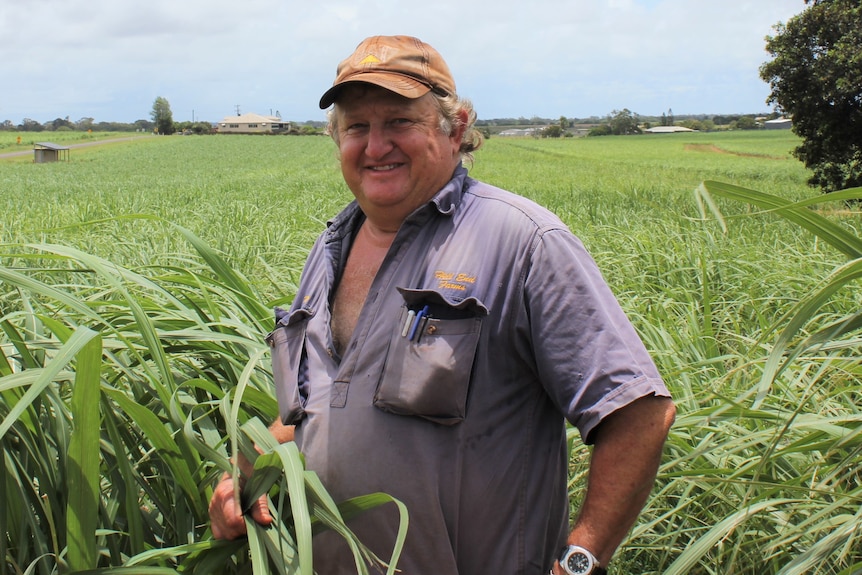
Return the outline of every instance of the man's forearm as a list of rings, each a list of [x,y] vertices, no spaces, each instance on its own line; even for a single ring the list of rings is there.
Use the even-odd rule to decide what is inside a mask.
[[[674,419],[675,409],[670,399],[651,396],[641,399],[608,416],[597,430],[596,442],[591,459],[587,491],[577,520],[568,540],[592,551],[603,565],[607,565],[639,515],[653,487],[666,437]]]

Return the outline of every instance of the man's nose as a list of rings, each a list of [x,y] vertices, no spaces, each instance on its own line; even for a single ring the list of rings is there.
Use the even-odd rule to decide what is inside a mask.
[[[371,158],[378,159],[382,158],[392,150],[394,146],[391,136],[385,125],[374,125],[370,127],[368,134],[368,140],[366,146],[366,154]]]

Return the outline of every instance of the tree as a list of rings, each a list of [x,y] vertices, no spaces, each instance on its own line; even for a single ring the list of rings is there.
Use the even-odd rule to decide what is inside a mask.
[[[136,131],[139,130],[145,132],[149,132],[154,130],[155,125],[152,121],[144,119],[139,119],[134,122],[134,127]]]
[[[612,135],[611,128],[609,124],[601,124],[594,127],[589,130],[588,135],[591,137]]]
[[[50,123],[51,129],[55,131],[62,129],[74,129],[75,125],[70,121],[68,116],[64,119],[59,117],[54,120]]]
[[[614,110],[610,119],[609,123],[613,134],[618,135],[638,134],[642,132],[638,126],[638,116],[626,108],[620,111]]]
[[[151,117],[155,125],[156,131],[161,134],[173,134],[175,130],[171,109],[168,100],[162,97],[157,97],[153,105],[151,113]]]
[[[713,121],[708,119],[701,120],[692,118],[680,121],[678,125],[692,130],[704,132],[710,131],[714,129],[715,125]]]
[[[83,117],[76,122],[76,128],[83,131],[92,130],[94,122],[94,118],[90,117]]]
[[[728,125],[739,120],[741,116],[735,115],[717,115],[712,118],[715,125]]]
[[[758,128],[758,125],[756,119],[750,116],[741,116],[739,119],[731,123],[732,129],[747,130],[753,130]]]
[[[21,124],[17,127],[19,131],[34,132],[40,132],[44,130],[44,128],[38,121],[28,118],[24,118]]]
[[[792,153],[814,172],[808,183],[828,192],[862,185],[862,4],[857,0],[805,0],[807,8],[784,24],[774,26],[777,35],[768,37],[766,48],[773,59],[760,67],[760,77],[770,84],[771,90],[767,103],[774,104],[793,120],[793,131],[804,140]]]
[[[542,129],[541,134],[543,138],[559,138],[563,135],[563,130],[560,125],[556,124],[552,124]]]

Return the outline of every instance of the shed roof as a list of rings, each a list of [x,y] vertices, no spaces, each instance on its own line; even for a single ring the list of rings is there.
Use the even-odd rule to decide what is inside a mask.
[[[56,151],[67,150],[71,149],[68,147],[49,142],[42,142],[40,143],[36,143],[33,145],[43,149],[47,149]]]
[[[643,131],[650,133],[668,133],[687,132],[691,132],[696,131],[692,129],[679,126],[654,126],[656,127],[649,128]]]

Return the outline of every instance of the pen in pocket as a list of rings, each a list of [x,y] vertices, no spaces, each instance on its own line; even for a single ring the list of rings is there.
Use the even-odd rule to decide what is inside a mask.
[[[401,332],[401,337],[406,337],[412,325],[414,318],[416,314],[414,310],[408,310],[407,318]]]
[[[411,325],[407,335],[409,341],[413,341],[417,334],[417,332],[421,333],[420,325],[424,325],[429,311],[428,305],[425,305],[420,311],[416,313],[411,322],[410,312],[408,312],[408,321]],[[403,329],[401,334],[404,335]]]

